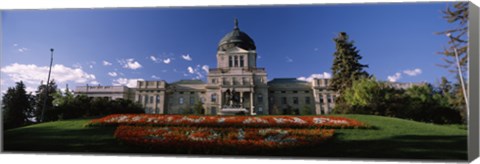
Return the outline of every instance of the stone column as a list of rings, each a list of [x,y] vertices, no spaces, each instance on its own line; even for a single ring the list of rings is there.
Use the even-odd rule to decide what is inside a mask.
[[[217,110],[218,111],[220,111],[222,107],[223,95],[222,89],[221,88],[219,93],[221,94],[218,94],[217,92],[217,98],[219,102],[215,102],[216,104],[214,105],[220,104]]]
[[[244,91],[240,92],[240,107],[243,108],[243,92]]]
[[[250,115],[254,114],[253,113],[254,105],[254,103],[253,100],[254,102],[253,97],[254,97],[253,94],[253,90],[251,90],[250,95]]]

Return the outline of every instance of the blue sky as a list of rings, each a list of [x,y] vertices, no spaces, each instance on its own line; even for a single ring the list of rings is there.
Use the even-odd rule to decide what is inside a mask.
[[[218,43],[222,37],[233,29],[233,18],[239,18],[239,28],[255,40],[258,55],[257,66],[266,68],[269,79],[286,77],[307,79],[314,76],[326,76],[330,73],[335,47],[333,39],[341,31],[347,32],[364,58],[360,62],[369,65],[368,72],[376,76],[380,81],[417,82],[426,81],[434,84],[441,76],[454,77],[446,70],[435,65],[444,63],[436,53],[447,45],[447,37],[433,34],[454,27],[442,18],[441,10],[445,9],[449,3],[404,3],[402,4],[362,4],[297,6],[208,7],[112,9],[68,9],[40,10],[16,10],[2,11],[1,88],[3,92],[16,81],[23,80],[30,91],[35,90],[42,80],[46,81],[50,56],[50,48],[55,48],[52,78],[63,88],[68,84],[70,88],[81,85],[123,85],[134,86],[136,79],[151,80],[164,80],[171,82],[183,79],[205,79],[208,68],[216,67],[216,52]]]

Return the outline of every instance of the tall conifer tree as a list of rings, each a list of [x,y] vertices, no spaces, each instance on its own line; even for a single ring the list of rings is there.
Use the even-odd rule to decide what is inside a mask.
[[[349,41],[349,36],[345,32],[341,32],[334,40],[336,44],[336,51],[334,54],[334,58],[332,68],[332,73],[333,75],[331,80],[330,89],[334,90],[341,94],[347,88],[352,86],[353,81],[357,80],[363,77],[367,77],[370,75],[363,69],[368,67],[368,65],[364,65],[359,62],[362,58],[359,54],[359,52],[355,46],[353,41]]]

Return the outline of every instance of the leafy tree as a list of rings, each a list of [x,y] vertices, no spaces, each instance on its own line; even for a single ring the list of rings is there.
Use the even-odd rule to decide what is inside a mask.
[[[205,110],[203,106],[203,103],[201,101],[197,101],[194,105],[194,114],[199,115],[203,115]]]
[[[30,103],[31,98],[31,94],[27,94],[25,90],[25,86],[22,81],[18,82],[14,88],[9,87],[7,91],[4,95],[2,99],[3,107],[2,106],[3,121],[4,129],[8,129],[23,126],[32,122],[28,118],[29,114],[32,109],[31,102]]]
[[[370,75],[363,69],[368,67],[368,65],[364,65],[359,62],[362,58],[359,54],[359,52],[355,46],[353,41],[349,41],[349,36],[345,32],[341,32],[334,40],[336,44],[336,51],[334,54],[334,58],[332,68],[332,73],[333,75],[331,80],[330,89],[334,90],[342,94],[345,89],[350,87],[354,81],[359,79],[363,77],[367,77]]]
[[[348,88],[344,91],[343,97],[345,101],[349,108],[351,108],[352,112],[356,113],[373,114],[382,115],[385,113],[378,113],[379,106],[384,102],[385,94],[382,87],[382,84],[378,83],[374,78],[363,78],[353,82],[352,87]]]
[[[48,90],[45,84],[41,84],[38,88],[36,92],[35,103],[35,109],[34,114],[37,121],[37,122],[40,121],[45,101],[45,97],[46,95],[46,104],[44,114],[44,120],[42,121],[52,121],[57,119],[58,115],[57,111],[54,111],[53,105],[52,103],[54,99],[53,95],[57,94],[57,86],[54,80],[51,80],[49,86]],[[47,95],[44,94],[47,92]]]
[[[302,108],[300,112],[301,115],[312,115],[314,113],[310,107],[306,105],[305,105],[303,106],[302,107]]]

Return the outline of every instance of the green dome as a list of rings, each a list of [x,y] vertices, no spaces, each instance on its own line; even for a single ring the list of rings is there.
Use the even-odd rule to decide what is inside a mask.
[[[238,22],[236,18],[235,21],[235,25],[233,31],[227,34],[223,37],[219,43],[218,48],[220,50],[225,50],[232,47],[239,47],[243,49],[250,50],[254,50],[257,48],[256,47],[252,38],[250,37],[245,33],[239,30],[238,26]]]

